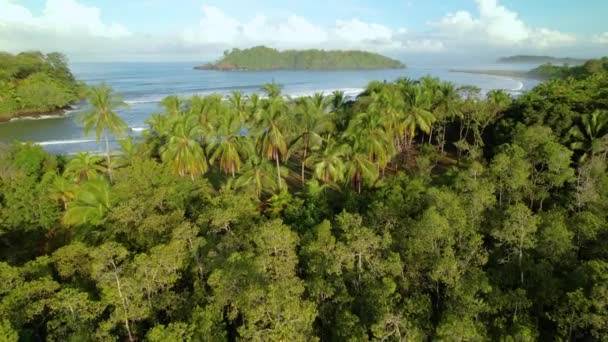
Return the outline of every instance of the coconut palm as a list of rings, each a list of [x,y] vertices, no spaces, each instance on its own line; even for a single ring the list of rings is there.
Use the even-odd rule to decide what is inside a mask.
[[[331,118],[327,112],[330,104],[329,99],[323,96],[323,94],[318,93],[310,97],[301,98],[298,105],[298,113],[295,121],[297,134],[290,148],[302,152],[301,171],[301,178],[302,184],[305,184],[305,165],[310,149],[319,146],[322,141],[322,134],[332,131],[334,127]]]
[[[354,151],[361,153],[367,156],[368,160],[376,164],[378,169],[384,169],[392,159],[396,152],[394,143],[392,138],[387,131],[385,122],[379,114],[371,112],[369,113],[359,113],[353,118],[344,134],[345,138],[349,140]]]
[[[572,141],[570,145],[570,149],[581,151],[582,154],[579,161],[583,162],[588,158],[600,153],[605,152],[608,147],[608,120],[608,111],[596,110],[590,114],[582,115],[580,124],[572,128],[569,133]]]
[[[207,172],[208,166],[206,157],[202,147],[199,142],[202,132],[201,128],[198,124],[198,118],[192,115],[188,115],[180,118],[175,124],[171,132],[165,145],[161,147],[161,157],[163,161],[168,164],[175,173],[182,177],[188,175],[194,180],[194,177],[199,176]]]
[[[271,83],[267,83],[262,86],[262,89],[266,94],[269,98],[276,98],[281,96],[281,94],[283,87],[281,84],[277,84],[274,80]]]
[[[268,160],[256,154],[252,148],[249,158],[243,169],[243,171],[237,178],[234,184],[238,188],[254,188],[259,199],[263,193],[272,192],[277,191],[278,185],[275,173],[275,166]],[[286,174],[286,170],[282,169],[281,171],[281,178]]]
[[[173,117],[176,117],[182,114],[182,102],[179,97],[175,95],[165,97],[160,103],[160,106],[164,109],[165,113],[166,114]]]
[[[122,137],[128,127],[124,120],[114,110],[126,106],[121,95],[113,93],[113,89],[104,83],[99,86],[90,88],[88,99],[91,109],[83,113],[80,119],[84,127],[85,135],[89,134],[91,130],[95,130],[96,138],[99,143],[103,134],[105,142],[108,175],[110,176],[110,181],[112,181],[112,173],[111,154],[109,140],[109,134],[112,134],[118,138]]]
[[[307,164],[312,166],[314,177],[328,185],[333,185],[341,181],[344,176],[344,163],[343,159],[345,154],[345,146],[336,141],[333,137],[330,136],[326,139],[323,147],[319,152],[312,155],[306,160]]]
[[[85,181],[93,178],[99,174],[106,171],[104,167],[100,164],[103,160],[103,158],[92,154],[88,152],[78,152],[68,163],[64,171],[64,176],[69,179],[72,179],[77,182]]]
[[[279,97],[272,97],[262,105],[264,108],[258,112],[256,119],[256,134],[258,138],[257,146],[260,153],[263,157],[275,162],[277,175],[277,180],[279,191],[282,187],[281,174],[281,158],[286,159],[288,151],[287,138],[286,136],[288,128],[285,116],[286,110],[286,103]]]
[[[409,140],[408,142],[410,146],[412,142],[417,130],[422,131],[426,133],[430,133],[431,126],[435,119],[434,115],[429,111],[431,106],[428,94],[419,86],[415,86],[408,91],[405,98],[406,109],[404,121],[404,126],[406,130],[406,134]]]
[[[170,131],[173,122],[169,116],[164,115],[157,113],[153,113],[150,118],[145,121],[149,126],[150,128],[149,132],[146,132],[145,135],[147,136],[151,134],[157,137],[162,137],[167,135]]]
[[[49,189],[49,193],[51,198],[55,200],[60,201],[63,205],[65,210],[67,211],[68,203],[74,199],[76,192],[76,186],[72,183],[67,180],[62,176],[56,175]]]
[[[96,177],[84,183],[77,191],[74,200],[68,204],[67,208],[62,221],[69,226],[74,226],[87,224],[98,225],[102,222],[111,205],[110,196],[110,187],[107,181],[100,177]]]
[[[372,183],[378,179],[379,175],[379,171],[375,164],[368,159],[366,155],[356,152],[351,148],[345,155],[344,165],[345,167],[345,174],[348,180],[350,180],[358,193],[361,193],[363,183]]]
[[[232,91],[228,97],[228,101],[232,110],[243,124],[249,120],[250,114],[248,110],[248,104],[247,97],[244,96],[242,92],[238,91]]]
[[[244,139],[241,135],[242,123],[238,113],[232,111],[227,115],[221,117],[216,135],[209,145],[209,150],[213,151],[210,158],[211,163],[219,160],[220,167],[225,173],[230,174],[234,179],[236,172],[240,171],[242,164],[242,156],[244,152]]]
[[[335,90],[334,92],[333,90],[331,97],[330,96],[331,101],[331,105],[332,111],[335,111],[341,109],[344,105],[346,101],[345,94],[343,91]]]
[[[460,116],[458,104],[460,98],[456,86],[450,82],[442,82],[440,85],[440,92],[439,94],[440,98],[437,109],[434,114],[436,116],[437,120],[441,122],[439,131],[440,135],[438,139],[440,144],[442,154],[444,150],[446,127],[447,121],[457,116]],[[430,143],[432,139],[432,130],[428,141]]]

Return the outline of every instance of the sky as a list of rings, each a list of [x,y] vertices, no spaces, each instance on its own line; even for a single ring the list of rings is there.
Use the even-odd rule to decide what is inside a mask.
[[[596,57],[608,55],[608,0],[602,0],[562,0],[309,0],[301,1],[270,0],[264,1],[224,0],[0,0],[0,51],[17,52],[27,50],[62,51],[74,61],[206,61],[218,58],[224,50],[236,47],[241,48],[264,45],[281,49],[319,48],[324,49],[359,49],[377,52],[406,61],[415,60],[487,59],[513,54],[545,54],[566,57]]]

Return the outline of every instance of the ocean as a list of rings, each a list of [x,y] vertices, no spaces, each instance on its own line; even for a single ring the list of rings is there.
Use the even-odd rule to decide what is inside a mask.
[[[75,76],[90,85],[94,85],[106,82],[117,92],[121,93],[129,107],[119,112],[129,126],[129,135],[138,136],[147,128],[145,121],[152,113],[160,111],[159,103],[165,96],[172,95],[187,97],[197,94],[203,95],[216,93],[227,94],[234,90],[240,90],[247,94],[260,91],[261,85],[272,81],[284,85],[283,93],[294,97],[308,95],[318,92],[322,92],[328,95],[335,90],[344,91],[347,96],[356,97],[369,82],[374,80],[391,81],[401,77],[418,78],[429,75],[461,85],[471,85],[479,87],[485,92],[494,89],[503,89],[516,96],[538,84],[536,80],[451,72],[450,69],[467,67],[452,65],[408,65],[408,69],[361,71],[326,71],[322,72],[306,71],[240,72],[199,71],[192,68],[199,63],[176,62],[174,63],[75,63],[70,66]],[[80,104],[76,109],[63,116],[45,116],[35,119],[24,118],[0,124],[0,142],[29,141],[39,144],[50,152],[71,154],[77,151],[102,151],[102,146],[95,141],[93,136],[86,137],[75,119],[79,112],[87,104]],[[482,66],[476,65],[475,69],[496,69],[498,66]],[[518,66],[523,69],[530,66]]]

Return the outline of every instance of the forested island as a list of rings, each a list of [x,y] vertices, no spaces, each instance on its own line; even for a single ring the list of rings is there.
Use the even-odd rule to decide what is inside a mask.
[[[548,63],[562,65],[567,64],[572,65],[576,65],[585,63],[589,59],[572,58],[566,57],[564,58],[547,56],[525,55],[514,55],[516,56],[503,57],[498,59],[498,63],[511,64],[546,64]]]
[[[248,49],[234,49],[226,51],[221,59],[213,63],[195,67],[195,69],[204,70],[237,71],[261,71],[284,70],[360,70],[405,68],[404,64],[396,60],[374,53],[362,51],[336,51],[314,50],[288,50],[282,51],[262,46]]]
[[[371,83],[356,101],[346,101],[343,92],[290,99],[282,95],[280,84],[265,84],[262,95],[196,96],[186,99],[170,96],[162,101],[163,113],[153,114],[142,140],[124,139],[126,124],[116,112],[122,99],[107,86],[94,87],[88,92],[92,109],[79,118],[86,131],[95,132],[96,139],[123,138],[120,151],[107,151],[103,157],[85,151],[74,156],[52,155],[30,142],[0,147],[0,335],[3,341],[531,341],[602,341],[608,338],[608,87],[608,74],[605,67],[589,69],[573,78],[554,77],[515,99],[499,89],[483,96],[475,87],[462,87],[430,77]]]
[[[53,53],[45,54],[36,51],[15,54],[0,52],[0,122],[23,116],[37,116],[43,114],[60,114],[72,104],[80,100],[85,90],[84,85],[76,80],[69,69],[67,59],[62,53]]]

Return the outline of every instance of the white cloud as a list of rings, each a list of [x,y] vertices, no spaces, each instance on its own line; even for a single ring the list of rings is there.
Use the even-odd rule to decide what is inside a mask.
[[[454,13],[449,13],[439,20],[429,24],[436,29],[435,34],[446,39],[450,39],[454,45],[462,45],[480,44],[498,46],[511,46],[541,48],[550,48],[574,43],[576,39],[573,35],[545,28],[532,28],[521,19],[517,13],[500,4],[498,0],[475,0],[478,7],[478,17],[467,11],[458,11]]]
[[[115,23],[107,24],[102,21],[100,10],[95,7],[83,5],[75,0],[47,0],[46,4],[40,16],[35,16],[25,7],[17,4],[10,0],[0,0],[0,23],[5,27],[17,27],[23,30],[44,32],[45,33],[54,32],[61,35],[72,36],[80,36],[89,35],[95,37],[116,38],[128,36],[130,32],[125,26]]]
[[[593,43],[598,44],[604,44],[608,45],[608,32],[603,32],[605,33],[598,34],[593,36],[592,41]]]

